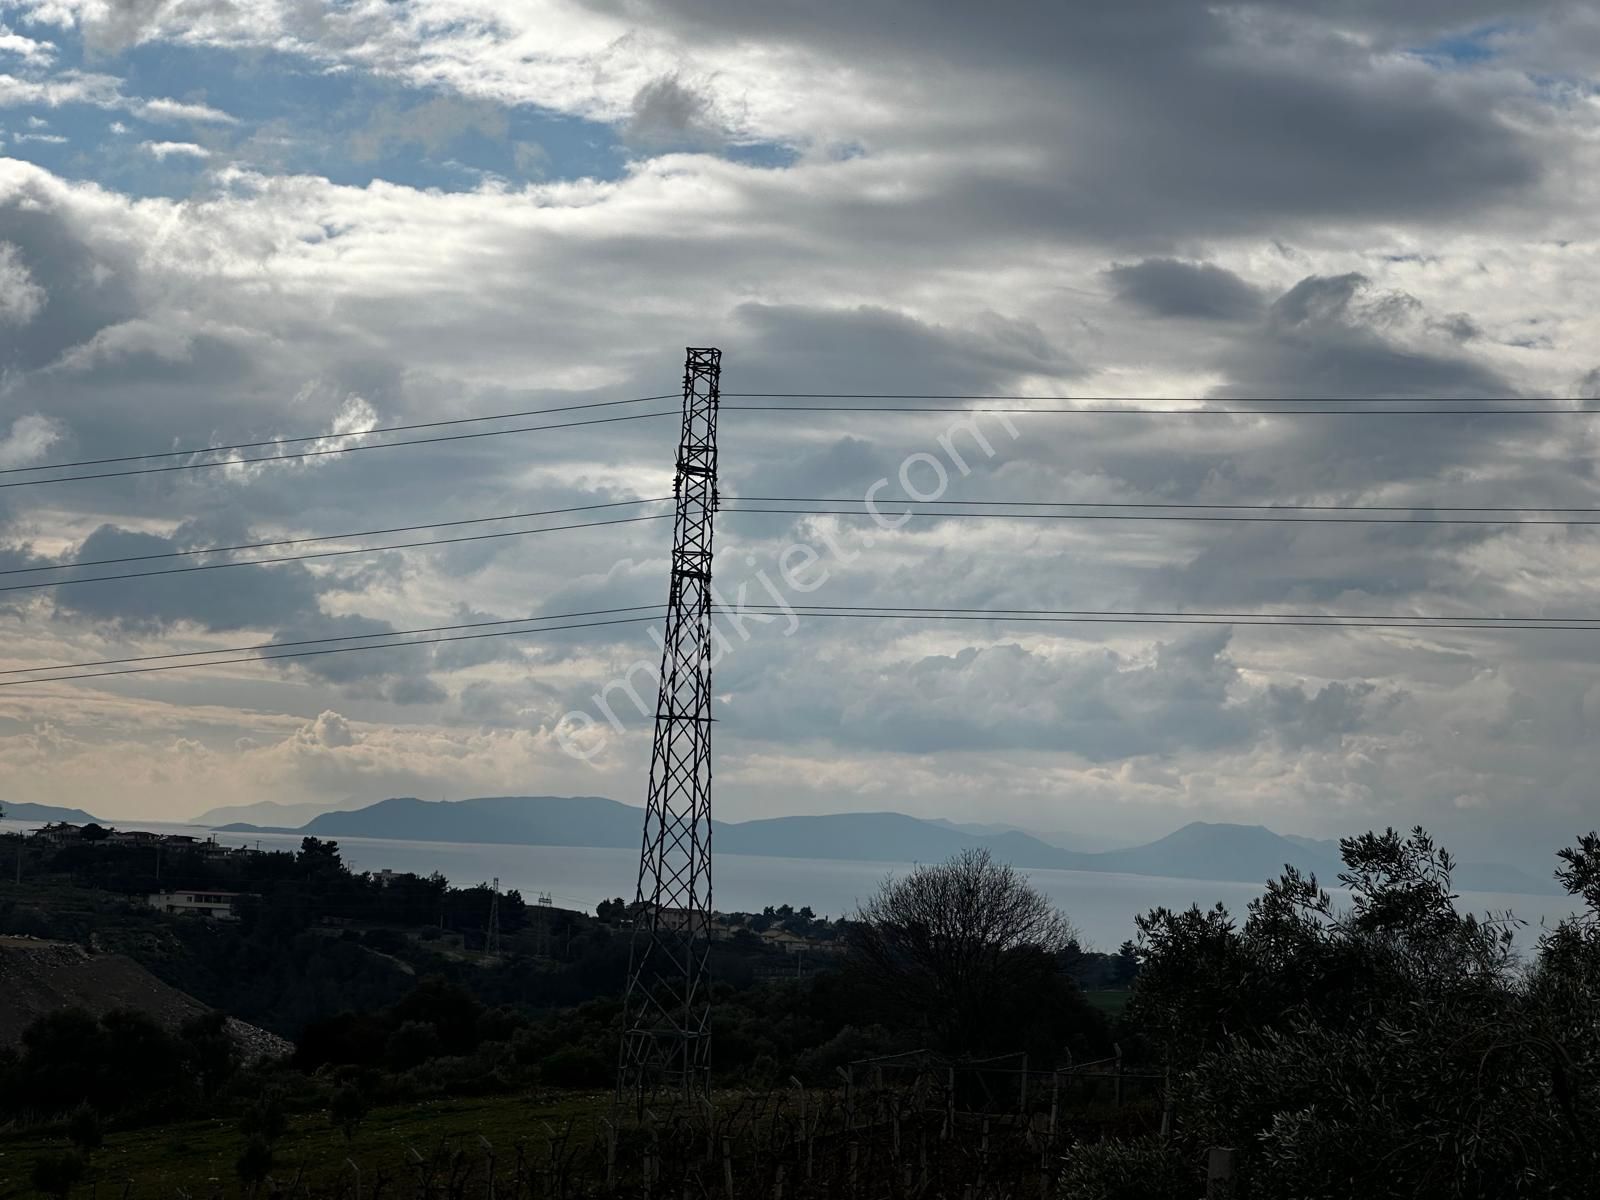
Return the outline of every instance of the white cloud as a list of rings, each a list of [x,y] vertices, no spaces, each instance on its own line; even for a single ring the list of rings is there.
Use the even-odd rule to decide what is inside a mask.
[[[44,290],[35,282],[26,265],[18,258],[15,246],[0,241],[0,323],[24,326],[32,321],[48,298]]]
[[[55,422],[41,414],[28,414],[15,419],[9,432],[0,441],[0,469],[12,469],[31,464],[42,458],[47,450],[61,439],[61,430]]]
[[[195,143],[164,141],[160,142],[146,141],[141,143],[141,148],[159,160],[163,161],[172,156],[205,159],[211,157],[211,151]]]
[[[126,96],[122,91],[123,80],[110,75],[70,70],[42,79],[31,79],[0,73],[0,107],[39,105],[54,108],[76,104],[84,104],[107,110],[122,111],[155,123],[189,122],[231,124],[236,122],[231,115],[202,103],[182,102],[166,98],[146,99]]]
[[[202,103],[188,103],[165,99],[156,99],[145,101],[130,101],[129,108],[133,114],[145,120],[155,122],[173,122],[184,121],[208,123],[234,124],[237,120],[227,113]]]
[[[35,66],[47,64],[53,59],[56,53],[56,47],[50,42],[35,40],[15,32],[3,24],[0,24],[0,53],[16,54],[24,62]]]

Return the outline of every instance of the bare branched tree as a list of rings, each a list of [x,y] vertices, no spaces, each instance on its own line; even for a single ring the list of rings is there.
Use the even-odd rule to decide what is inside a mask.
[[[1032,986],[1055,971],[1055,956],[1078,939],[1072,924],[1012,866],[996,862],[986,849],[972,847],[942,864],[918,867],[902,878],[887,877],[876,895],[859,907],[853,949],[858,970],[894,1005],[909,1016],[920,1016],[930,1031],[954,1051],[976,1048],[998,1012],[1009,1007],[1016,989]]]

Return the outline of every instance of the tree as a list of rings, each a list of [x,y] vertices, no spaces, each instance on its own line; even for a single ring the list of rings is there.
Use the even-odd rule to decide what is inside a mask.
[[[288,1120],[284,1110],[281,1093],[275,1089],[267,1089],[240,1114],[239,1130],[250,1141],[259,1141],[268,1145],[278,1140],[288,1129]]]
[[[103,1143],[103,1130],[97,1113],[88,1104],[82,1104],[75,1109],[69,1118],[67,1128],[69,1139],[77,1150],[85,1156],[100,1148]]]
[[[257,1135],[249,1137],[235,1164],[236,1172],[243,1183],[247,1185],[250,1195],[254,1195],[260,1185],[267,1177],[273,1165],[273,1151],[269,1141]]]
[[[1451,857],[1418,828],[1405,836],[1391,829],[1341,841],[1349,908],[1340,910],[1314,880],[1289,869],[1256,900],[1239,926],[1223,911],[1153,912],[1140,920],[1142,959],[1127,1017],[1161,1042],[1172,1068],[1178,1128],[1173,1150],[1192,1162],[1207,1145],[1245,1147],[1249,1194],[1259,1200],[1302,1200],[1306,1197],[1416,1195],[1458,1200],[1587,1194],[1600,1160],[1590,1132],[1600,1120],[1600,1031],[1594,1020],[1600,989],[1581,916],[1546,936],[1537,969],[1527,977],[1511,957],[1508,920],[1460,912],[1451,888]],[[1579,896],[1600,866],[1600,839],[1563,853],[1559,877]]]
[[[81,1154],[69,1151],[44,1155],[34,1161],[31,1175],[34,1188],[48,1195],[65,1198],[84,1174],[85,1164]]]
[[[896,1016],[918,1023],[947,1050],[958,1053],[982,1049],[1004,1033],[995,1027],[998,1014],[1031,994],[1058,971],[1056,957],[1076,936],[1070,922],[1013,867],[995,861],[987,850],[973,847],[938,865],[917,867],[904,878],[887,878],[875,896],[859,907],[850,960]]]
[[[370,1104],[365,1093],[353,1083],[342,1086],[335,1090],[330,1099],[330,1118],[333,1124],[340,1129],[347,1143],[352,1140],[357,1129],[370,1110]]]

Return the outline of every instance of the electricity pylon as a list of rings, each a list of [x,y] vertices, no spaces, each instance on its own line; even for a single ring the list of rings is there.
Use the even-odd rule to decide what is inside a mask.
[[[713,519],[718,503],[716,429],[719,403],[720,349],[687,348],[675,488],[676,508],[668,603],[648,787],[618,1077],[618,1101],[632,1095],[641,1106],[647,1096],[671,1090],[687,1100],[709,1088],[710,995],[707,974],[711,909],[710,730]]]
[[[498,877],[494,877],[492,888],[492,895],[485,941],[486,954],[493,956],[500,953],[500,897]]]

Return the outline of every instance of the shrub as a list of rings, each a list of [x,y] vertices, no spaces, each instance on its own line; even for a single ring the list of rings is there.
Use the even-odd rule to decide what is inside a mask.
[[[35,1161],[31,1173],[32,1185],[40,1192],[59,1197],[65,1197],[84,1174],[85,1162],[82,1156],[73,1150],[44,1155]]]
[[[1171,1142],[1153,1135],[1139,1138],[1082,1144],[1072,1148],[1064,1157],[1058,1194],[1064,1200],[1192,1200],[1205,1188],[1203,1173],[1195,1166],[1185,1161]]]
[[[355,1132],[370,1110],[370,1105],[365,1095],[359,1087],[347,1084],[336,1089],[331,1097],[329,1106],[330,1120],[343,1134],[347,1142],[353,1139]]]
[[[71,1115],[68,1122],[67,1131],[69,1139],[80,1152],[87,1154],[99,1149],[103,1143],[103,1132],[99,1118],[94,1109],[86,1104],[81,1104]]]
[[[558,1050],[544,1058],[540,1065],[541,1079],[550,1085],[564,1087],[604,1086],[611,1081],[616,1066],[590,1047],[576,1046]]]

